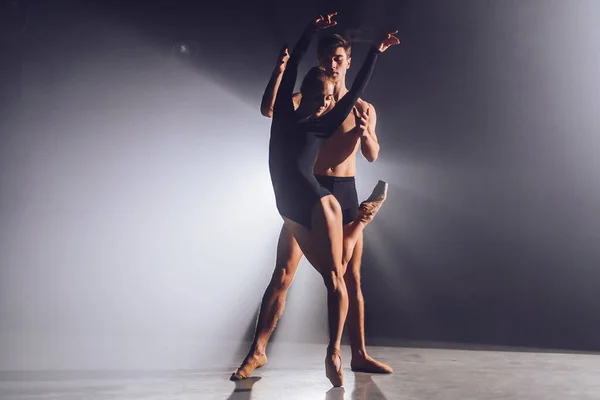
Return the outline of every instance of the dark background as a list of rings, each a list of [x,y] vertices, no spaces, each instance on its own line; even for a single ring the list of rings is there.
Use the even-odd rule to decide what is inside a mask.
[[[396,27],[402,43],[382,56],[364,97],[377,108],[381,154],[376,164],[359,163],[359,187],[363,195],[379,177],[390,182],[390,196],[374,224],[367,229],[363,273],[367,338],[372,344],[402,339],[583,350],[600,350],[600,305],[597,288],[600,284],[600,227],[599,100],[600,34],[596,23],[599,7],[594,1],[423,1],[394,0],[358,1],[249,1],[237,3],[224,1],[29,1],[26,27],[20,32],[17,24],[3,35],[5,73],[3,115],[26,113],[27,103],[11,101],[23,94],[19,88],[36,86],[19,67],[40,72],[52,66],[54,83],[71,73],[68,68],[80,58],[99,53],[123,55],[135,53],[135,45],[105,33],[116,27],[126,27],[167,58],[177,43],[186,43],[193,55],[176,55],[193,68],[258,113],[260,98],[281,44],[294,42],[307,20],[324,11],[339,11],[337,32],[345,34],[346,29],[372,29],[376,34]],[[3,137],[4,171],[3,216],[13,215],[9,191],[11,161],[6,155],[15,139],[6,128]],[[5,302],[4,325],[11,332],[30,329],[16,322],[19,310]],[[350,84],[369,44],[354,43],[353,65],[347,77]],[[73,104],[79,112],[112,109],[104,103]],[[219,163],[234,164],[226,150],[215,159],[213,175],[219,175]],[[216,135],[241,135],[213,129],[196,131],[199,138]],[[305,61],[304,69],[316,61],[312,52]],[[263,286],[247,301],[256,304]],[[267,282],[269,268],[256,272]],[[302,301],[292,288],[291,301]],[[274,242],[270,237],[264,248],[272,250]],[[107,77],[117,72],[106,70]]]

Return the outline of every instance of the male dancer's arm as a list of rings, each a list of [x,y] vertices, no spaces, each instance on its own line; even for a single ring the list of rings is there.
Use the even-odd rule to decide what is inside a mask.
[[[377,116],[373,105],[367,103],[367,108],[364,112],[368,112],[368,124],[367,129],[360,137],[360,146],[361,152],[364,158],[369,162],[373,162],[377,160],[380,148],[377,137],[375,132]]]
[[[269,118],[272,118],[274,105],[276,96],[284,71],[285,71],[287,62],[289,58],[288,48],[286,43],[280,51],[277,59],[277,63],[271,75],[271,77],[266,87],[262,98],[260,110],[262,115]]]
[[[361,133],[361,152],[368,162],[374,162],[378,157],[380,148],[375,131],[377,115],[373,106],[367,103],[366,111],[368,114],[369,119],[367,129]],[[400,40],[394,36],[399,31],[395,31],[387,34],[386,36],[379,45],[378,50],[382,52],[391,46],[399,44]]]

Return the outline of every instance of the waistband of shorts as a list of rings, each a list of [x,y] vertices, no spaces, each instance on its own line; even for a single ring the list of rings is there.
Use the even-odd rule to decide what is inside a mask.
[[[332,182],[354,182],[355,180],[355,176],[347,177],[330,176],[326,175],[319,175],[315,174],[315,178],[319,181]]]

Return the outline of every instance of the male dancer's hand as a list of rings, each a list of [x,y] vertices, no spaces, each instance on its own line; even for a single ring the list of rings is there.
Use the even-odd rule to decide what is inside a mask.
[[[377,49],[381,52],[383,52],[393,45],[396,45],[400,43],[400,41],[397,37],[393,36],[399,32],[397,30],[386,34],[384,38],[378,44]]]
[[[355,118],[355,133],[362,139],[366,139],[368,135],[369,117],[369,107],[361,115],[358,110],[356,106],[354,106],[353,111]]]
[[[276,66],[276,70],[280,73],[284,73],[287,63],[287,62],[290,57],[287,44],[285,44],[281,49],[278,55]]]
[[[333,17],[337,15],[337,11],[333,13],[320,15],[314,22],[314,26],[318,29],[326,29],[333,26],[337,25],[337,21],[333,21]]]

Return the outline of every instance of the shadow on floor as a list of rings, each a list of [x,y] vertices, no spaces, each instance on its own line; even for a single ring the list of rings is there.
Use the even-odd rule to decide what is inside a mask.
[[[249,378],[237,381],[235,381],[235,388],[233,392],[229,396],[226,400],[251,400],[252,388],[255,383],[262,379],[261,377],[249,377]]]

